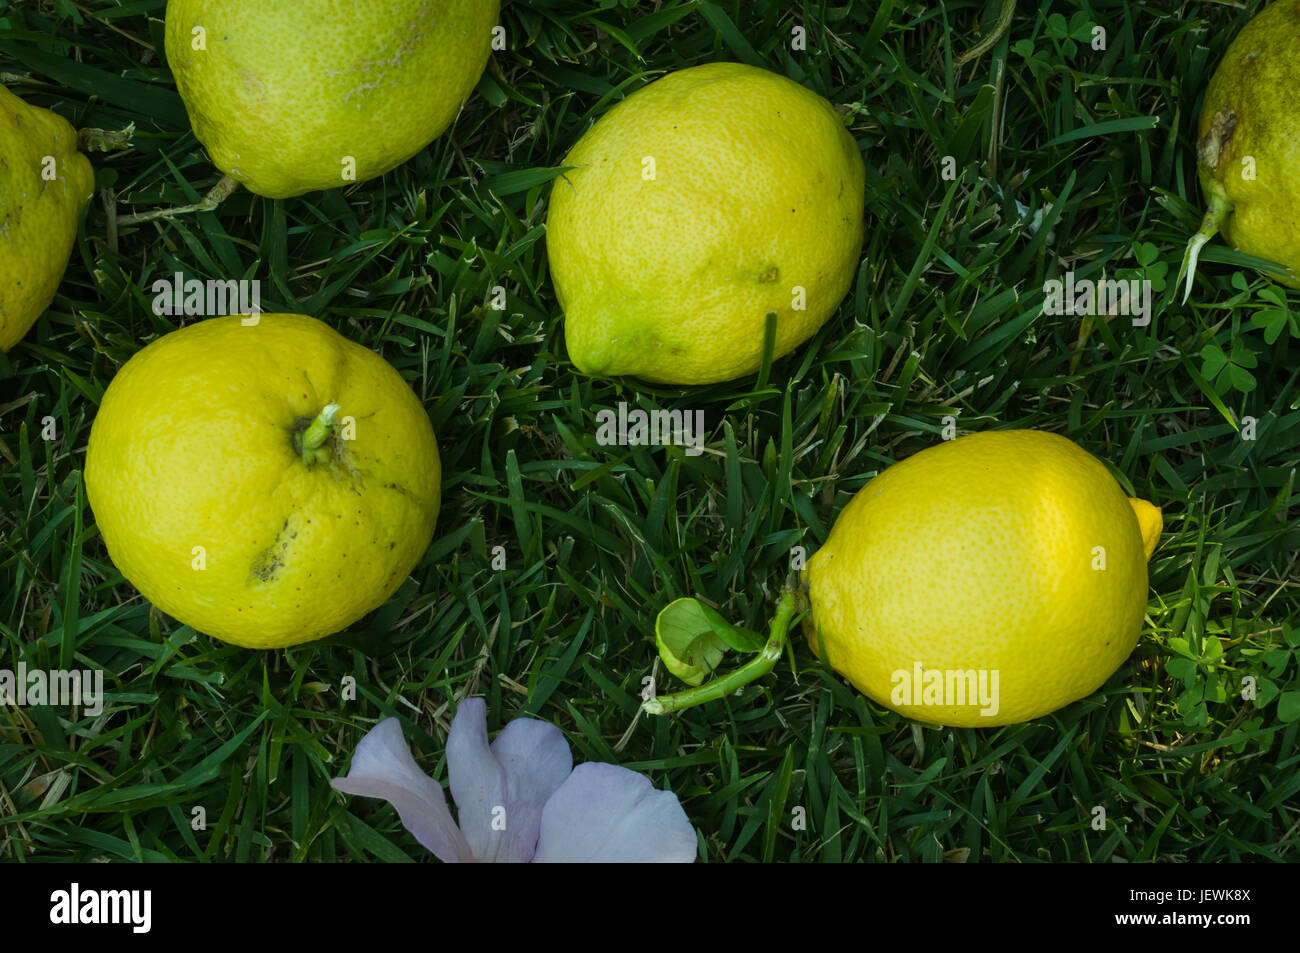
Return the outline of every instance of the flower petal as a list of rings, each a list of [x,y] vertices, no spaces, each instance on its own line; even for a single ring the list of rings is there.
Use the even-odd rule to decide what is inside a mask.
[[[476,859],[486,862],[526,862],[531,860],[536,846],[543,805],[570,774],[573,760],[561,730],[549,723],[527,718],[516,719],[504,728],[492,745],[487,744],[486,705],[482,698],[467,698],[460,703],[447,742],[448,781],[456,805],[461,828]]]
[[[452,818],[441,786],[419,769],[403,736],[399,719],[389,717],[383,720],[363,737],[354,751],[348,776],[330,781],[333,788],[347,794],[381,798],[393,805],[403,826],[425,847],[445,862],[467,862],[473,859],[468,843]]]
[[[534,862],[612,862],[616,863],[693,862],[697,849],[697,836],[675,794],[654,789],[648,778],[631,770],[611,764],[589,762],[578,765],[544,807]]]
[[[500,859],[512,862],[527,862],[532,859],[540,828],[542,811],[547,802],[571,774],[573,767],[572,754],[562,731],[552,723],[530,718],[515,718],[501,731],[491,745],[491,749],[506,773],[508,823],[516,828],[521,842],[527,845],[527,852],[519,851]]]

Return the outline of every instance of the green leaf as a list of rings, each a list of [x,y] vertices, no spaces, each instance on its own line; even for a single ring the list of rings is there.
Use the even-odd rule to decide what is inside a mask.
[[[1261,719],[1257,718],[1248,718],[1241,723],[1237,737],[1242,739],[1230,744],[1231,751],[1239,755],[1243,753],[1249,741],[1249,736],[1253,731],[1258,730],[1261,724]]]
[[[1232,387],[1243,393],[1248,393],[1254,390],[1256,386],[1256,380],[1250,372],[1236,364],[1229,364],[1227,368],[1227,377]]]
[[[1204,686],[1200,684],[1193,684],[1176,699],[1176,705],[1179,712],[1186,715],[1196,706],[1204,703]]]
[[[1118,119],[1106,120],[1089,125],[1079,127],[1061,134],[1043,144],[1042,149],[1046,150],[1057,146],[1087,138],[1148,131],[1158,127],[1160,120],[1159,116],[1135,116]]]
[[[513,170],[494,176],[486,180],[484,184],[487,189],[498,196],[508,196],[527,191],[535,186],[550,182],[575,166],[551,166]]]
[[[1281,694],[1278,700],[1277,709],[1277,718],[1286,724],[1300,720],[1300,691],[1289,691]]]
[[[1284,291],[1277,285],[1269,284],[1260,289],[1257,296],[1261,299],[1269,302],[1284,310],[1287,308],[1286,295]]]
[[[1254,704],[1257,709],[1261,709],[1269,705],[1279,694],[1279,690],[1276,684],[1272,680],[1261,677],[1256,679],[1256,696],[1254,700]]]
[[[1253,368],[1257,366],[1257,359],[1255,353],[1240,337],[1233,341],[1230,357],[1231,362],[1245,368]]]
[[[1211,673],[1207,680],[1206,687],[1206,699],[1220,704],[1227,699],[1227,693],[1216,674]]]
[[[1210,343],[1203,348],[1200,355],[1203,361],[1202,376],[1209,380],[1213,380],[1228,363],[1227,357],[1217,344]]]
[[[724,641],[727,645],[739,652],[755,653],[761,651],[766,641],[764,637],[752,630],[731,624],[715,610],[703,603],[697,602],[697,606],[712,629],[714,634]]]
[[[690,597],[675,600],[662,610],[656,620],[656,644],[661,658],[672,673],[690,685],[699,685],[718,667],[729,647],[740,651],[757,652],[764,642],[756,633],[730,625],[715,610]]]
[[[1182,681],[1186,687],[1190,688],[1195,678],[1197,666],[1194,661],[1184,658],[1172,658],[1166,662],[1165,669],[1173,677]]]
[[[1290,660],[1292,653],[1287,649],[1274,649],[1259,653],[1259,658],[1271,675],[1276,676],[1280,674]]]
[[[701,0],[698,8],[700,15],[714,30],[737,58],[751,66],[764,66],[764,61],[755,51],[743,33],[720,6],[710,0]]]
[[[49,78],[66,88],[88,96],[93,96],[133,115],[148,116],[159,124],[172,129],[189,129],[189,118],[179,95],[170,84],[140,82],[126,78],[117,72],[96,68],[79,59],[38,50],[31,45],[8,39],[0,40],[0,53]]]
[[[1256,327],[1264,329],[1264,337],[1266,342],[1271,345],[1275,343],[1287,326],[1289,318],[1288,311],[1270,308],[1260,310],[1251,315],[1251,323]]]

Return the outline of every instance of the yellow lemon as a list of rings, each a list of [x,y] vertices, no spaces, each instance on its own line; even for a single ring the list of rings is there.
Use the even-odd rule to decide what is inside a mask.
[[[1277,0],[1254,17],[1233,40],[1208,84],[1197,127],[1198,176],[1208,207],[1203,223],[1188,248],[1188,293],[1200,248],[1218,230],[1237,250],[1287,266],[1288,272],[1269,276],[1290,287],[1300,287],[1300,232],[1295,225],[1295,210],[1300,203],[1300,117],[1292,94],[1300,82],[1300,0]]]
[[[93,191],[93,171],[88,159],[77,150],[77,133],[67,121],[51,111],[29,105],[0,85],[0,350],[9,351],[26,333],[51,302],[67,264],[75,241],[81,209]]]
[[[953,726],[989,727],[1032,720],[1096,691],[1130,654],[1139,637],[1147,599],[1147,563],[1162,530],[1161,510],[1144,501],[1127,498],[1102,462],[1064,437],[1040,431],[1020,430],[974,434],[926,449],[889,468],[866,484],[840,513],[824,546],[810,560],[805,574],[812,611],[804,629],[815,652],[824,650],[827,663],[873,700],[920,721]]]
[[[314,317],[265,313],[257,318],[232,316],[204,320],[163,336],[139,351],[121,368],[107,389],[92,427],[85,465],[87,496],[110,557],[123,575],[160,609],[199,631],[244,647],[271,648],[306,642],[342,629],[387,600],[419,561],[432,537],[440,500],[440,467],[434,432],[421,402],[395,369],[376,353],[349,341]]]
[[[673,72],[627,97],[585,133],[562,163],[574,167],[553,183],[547,226],[548,260],[564,321],[569,358],[585,373],[632,376],[655,382],[697,384],[735,379],[761,367],[767,314],[776,314],[774,357],[781,357],[809,338],[833,314],[850,287],[858,263],[863,237],[864,164],[856,143],[828,101],[784,76],[738,63],[714,63]]]
[[[411,158],[448,127],[477,83],[486,63],[499,10],[499,0],[260,0],[168,0],[164,49],[197,137],[217,167],[255,193],[278,199],[377,177]]]

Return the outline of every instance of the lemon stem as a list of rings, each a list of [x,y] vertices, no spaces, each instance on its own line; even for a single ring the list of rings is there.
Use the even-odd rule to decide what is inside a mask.
[[[1223,223],[1232,210],[1233,204],[1221,189],[1216,189],[1210,192],[1207,210],[1198,230],[1189,241],[1184,255],[1180,274],[1186,273],[1185,293],[1181,302],[1185,304],[1189,298],[1201,248],[1221,229]]]
[[[329,455],[322,447],[332,431],[335,416],[340,408],[339,404],[331,403],[325,406],[300,437],[300,452],[305,462],[324,462]]]
[[[214,210],[239,187],[239,182],[228,175],[224,176],[208,191],[200,202],[190,205],[159,209],[153,211],[119,216],[115,219],[117,226],[137,224],[162,218],[169,218],[190,213]]]
[[[796,594],[790,590],[783,594],[770,625],[769,638],[761,651],[747,663],[724,676],[697,687],[669,695],[659,696],[643,702],[642,708],[647,714],[660,715],[693,707],[723,698],[771,671],[784,651],[789,628],[797,607]]]

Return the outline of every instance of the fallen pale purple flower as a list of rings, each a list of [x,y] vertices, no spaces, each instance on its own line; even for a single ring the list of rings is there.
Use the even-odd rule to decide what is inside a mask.
[[[692,862],[696,853],[696,835],[674,793],[654,789],[646,777],[617,765],[591,762],[573,766],[571,753],[561,731],[551,723],[528,718],[514,719],[488,744],[485,700],[471,697],[462,701],[453,720],[446,747],[449,786],[457,806],[459,826],[452,818],[441,786],[418,768],[395,718],[384,719],[358,742],[347,777],[332,780],[332,787],[347,794],[383,798],[394,806],[401,822],[421,844],[445,862]]]

